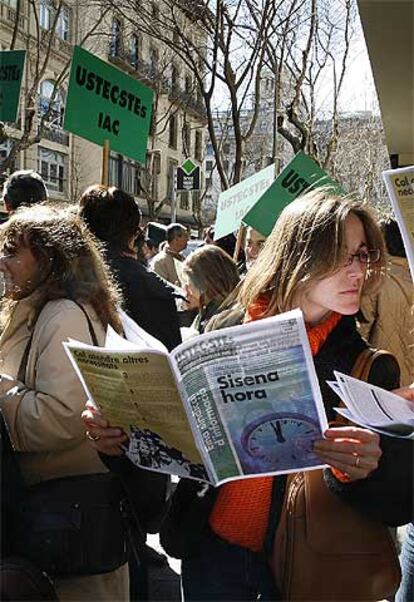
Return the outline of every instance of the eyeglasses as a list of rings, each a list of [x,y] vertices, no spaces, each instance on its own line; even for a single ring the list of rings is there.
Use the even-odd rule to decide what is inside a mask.
[[[360,264],[367,265],[365,264],[370,264],[378,262],[381,256],[381,252],[380,249],[373,249],[369,250],[361,250],[354,254],[349,254],[344,262],[344,266],[351,266],[355,258],[357,258]]]

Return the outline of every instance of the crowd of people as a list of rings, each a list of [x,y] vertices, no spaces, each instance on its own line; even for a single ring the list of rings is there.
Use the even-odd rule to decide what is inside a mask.
[[[121,483],[120,499],[127,504],[124,554],[103,561],[91,571],[86,554],[81,574],[62,569],[51,575],[57,599],[71,601],[147,599],[142,577],[146,533],[158,531],[166,553],[182,560],[182,595],[184,600],[283,600],[282,594],[267,564],[286,485],[286,475],[239,480],[214,488],[196,480],[183,479],[171,490],[169,477],[133,466],[124,453],[129,435],[90,404],[61,344],[69,339],[102,346],[107,325],[123,335],[123,318],[120,309],[170,350],[177,346],[191,321],[191,336],[280,314],[297,307],[302,310],[321,392],[330,426],[313,449],[328,468],[324,470],[325,486],[368,519],[394,528],[408,524],[402,551],[402,579],[395,602],[414,600],[413,441],[385,436],[355,425],[335,425],[336,396],[327,384],[335,370],[350,375],[357,358],[369,345],[393,352],[373,361],[368,381],[414,402],[412,301],[413,286],[396,222],[389,219],[380,223],[366,204],[322,188],[304,194],[285,207],[268,238],[248,227],[243,251],[237,261],[233,258],[234,236],[217,242],[211,229],[206,230],[204,244],[185,258],[189,234],[182,224],[141,226],[142,215],[133,197],[116,187],[94,185],[85,190],[76,206],[51,203],[40,175],[23,170],[14,174],[4,183],[3,200],[10,217],[0,228],[0,274],[3,290],[0,318],[0,406],[2,418],[2,558],[20,555],[38,517],[21,515],[31,491],[59,479],[90,491],[91,502],[97,476]],[[102,526],[87,533],[90,550],[103,550]],[[91,517],[81,515],[85,526]]]

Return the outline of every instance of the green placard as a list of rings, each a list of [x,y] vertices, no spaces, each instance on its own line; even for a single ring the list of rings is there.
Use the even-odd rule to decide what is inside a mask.
[[[121,153],[142,163],[146,161],[147,140],[150,126],[153,98],[153,91],[133,78],[76,45],[73,53],[64,123],[64,129],[102,146],[105,140],[109,140],[111,150]]]
[[[275,166],[272,164],[225,191],[220,194],[218,201],[216,222],[215,227],[215,241],[235,231],[240,227],[242,218],[246,213],[257,201],[269,187],[274,180],[275,174]]]
[[[16,122],[17,118],[21,85],[23,73],[26,50],[15,50],[11,51],[0,51],[0,121]]]
[[[271,185],[243,217],[243,222],[247,225],[252,227],[266,237],[270,234],[277,219],[284,207],[311,186],[315,188],[326,185],[333,187],[338,194],[343,194],[343,189],[322,170],[317,163],[303,152],[299,152],[278,176]]]

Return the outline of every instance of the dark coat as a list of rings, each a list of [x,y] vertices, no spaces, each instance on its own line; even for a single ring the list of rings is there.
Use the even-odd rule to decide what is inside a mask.
[[[381,446],[383,453],[378,467],[368,478],[350,483],[341,483],[335,478],[330,470],[325,470],[325,478],[329,488],[362,512],[388,525],[403,525],[412,519],[413,505],[413,441],[381,436]],[[216,498],[217,489],[211,487],[205,492],[205,485],[182,478],[173,497],[171,507],[161,530],[161,543],[169,555],[181,558],[189,558],[197,555],[197,551],[203,544],[203,537],[208,533],[208,518]],[[333,370],[337,370],[349,375],[358,356],[368,345],[357,332],[354,317],[344,317],[330,334],[314,360],[328,419],[333,421],[337,418],[332,408],[338,405],[338,398],[325,381],[334,379]],[[369,381],[386,389],[398,388],[399,380],[399,370],[397,364],[387,355],[376,360],[369,375]],[[269,515],[271,519],[266,540],[266,547],[271,546],[280,514],[286,480],[283,475],[274,479],[272,505]]]
[[[181,343],[181,338],[175,301],[174,290],[169,284],[134,258],[109,252],[107,258],[110,267],[121,288],[124,298],[124,308],[126,312],[138,325],[160,341],[170,350]]]

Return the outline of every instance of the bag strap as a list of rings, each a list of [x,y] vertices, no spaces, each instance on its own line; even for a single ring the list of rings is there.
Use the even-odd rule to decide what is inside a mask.
[[[35,328],[35,326],[39,318],[42,311],[47,303],[42,306],[38,312],[36,317],[33,323],[33,328],[31,332],[30,336],[25,348],[20,362],[19,369],[17,375],[17,380],[24,383],[25,382],[25,378],[28,360]],[[89,332],[94,346],[99,346],[97,337],[90,318],[84,307],[74,299],[71,299],[79,308],[82,312],[87,320]]]
[[[351,376],[357,379],[362,380],[368,382],[369,375],[372,367],[374,363],[379,357],[387,355],[395,359],[393,355],[389,352],[384,350],[367,347],[358,356],[353,367],[351,372]]]

